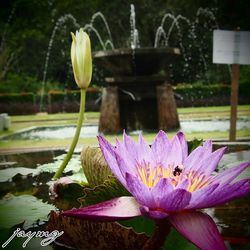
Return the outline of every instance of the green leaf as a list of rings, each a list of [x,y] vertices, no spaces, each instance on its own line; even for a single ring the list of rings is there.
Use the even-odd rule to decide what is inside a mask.
[[[56,191],[58,196],[55,200],[54,198],[54,203],[56,206],[58,208],[62,210],[67,210],[80,207],[81,204],[80,203],[79,198],[83,197],[84,193],[83,191],[83,187],[77,183],[71,183],[69,184],[58,184],[56,187]]]
[[[0,172],[0,182],[4,182],[8,181],[14,177],[15,175],[20,174],[25,175],[29,175],[29,174],[33,176],[37,175],[40,172],[36,169],[27,168],[21,167],[16,167],[18,168],[13,168],[1,169]]]
[[[199,249],[187,240],[180,234],[174,229],[172,228],[166,240],[164,245],[166,250],[174,250],[178,249],[185,250],[195,250]]]
[[[203,141],[201,138],[200,140],[196,138],[191,141],[188,141],[188,153],[189,155],[192,151],[203,143]]]
[[[1,216],[0,219],[0,228],[9,228],[17,224],[21,223],[25,221],[25,226],[31,225],[31,224],[36,222],[39,218],[39,220],[47,219],[47,216],[50,211],[56,208],[52,205],[45,203],[31,195],[23,195],[21,196],[13,196],[0,200],[0,212]]]
[[[155,224],[153,220],[143,216],[139,216],[141,217],[138,217],[124,221],[119,221],[119,224],[121,224],[128,227],[132,227],[133,228],[135,232],[140,233],[145,233],[150,236],[153,234],[155,228]]]
[[[116,197],[125,196],[131,196],[129,192],[119,183],[113,178],[110,178],[107,180],[102,184],[93,188],[84,188],[84,191],[85,195],[81,201],[83,206],[94,204],[104,201],[109,200]]]

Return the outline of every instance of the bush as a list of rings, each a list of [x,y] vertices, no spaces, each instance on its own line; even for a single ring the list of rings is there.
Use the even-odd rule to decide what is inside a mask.
[[[41,82],[39,82],[36,78],[25,75],[20,75],[12,73],[9,73],[6,79],[2,80],[0,83],[0,93],[11,93],[30,92],[36,93],[40,90],[41,86]]]
[[[230,101],[231,87],[230,85],[220,84],[214,84],[208,85],[200,83],[188,84],[183,83],[176,86],[174,90],[177,98],[177,104],[179,107],[192,106],[211,106],[230,105]],[[241,83],[239,86],[239,104],[249,104],[250,90],[246,83]]]
[[[24,93],[4,93],[0,94],[0,102],[1,104],[8,103],[28,103],[35,104],[36,100],[36,95],[34,93],[26,92]]]
[[[48,113],[67,112],[77,112],[79,111],[80,99],[80,92],[79,90],[76,90],[72,91],[49,91],[48,96]],[[87,89],[86,102],[86,108],[85,106],[86,111],[98,111],[100,107],[100,102],[97,101],[100,100],[101,92],[99,88],[89,88]]]
[[[7,113],[11,115],[22,114],[30,114],[35,113],[39,110],[36,104],[36,95],[32,93],[7,93],[5,94],[0,94],[0,113]]]

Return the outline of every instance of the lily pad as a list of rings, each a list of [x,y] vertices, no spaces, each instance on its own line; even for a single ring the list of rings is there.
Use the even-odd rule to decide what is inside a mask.
[[[55,212],[51,212],[47,228],[47,230],[51,231],[55,230],[62,231],[65,233],[56,240],[61,244],[79,249],[79,248],[84,249],[106,250],[113,249],[130,249],[128,250],[135,249],[133,250],[141,249],[144,245],[148,238],[145,234],[138,234],[134,232],[131,228],[127,228],[115,222],[93,222],[93,221],[63,216]]]
[[[155,224],[153,220],[143,216],[140,216],[138,217],[123,221],[119,221],[119,223],[123,225],[128,227],[132,227],[137,233],[142,233],[142,232],[147,234],[148,236],[152,236],[153,233],[155,228]]]
[[[84,188],[84,193],[85,195],[81,200],[82,205],[87,206],[85,205],[90,205],[98,203],[104,201],[109,200],[116,197],[125,196],[130,196],[130,193],[119,183],[113,178],[110,178],[107,180],[102,184],[93,188],[87,188],[89,187]]]
[[[20,174],[25,175],[32,174],[30,175],[35,176],[39,171],[36,169],[26,168],[22,167],[18,167],[16,168],[12,168],[4,169],[0,170],[0,182],[3,182],[10,181],[15,175]]]
[[[17,224],[21,223],[25,221],[25,226],[31,225],[38,220],[42,220],[47,219],[47,216],[51,210],[55,210],[55,206],[45,203],[31,195],[22,195],[20,196],[11,196],[7,198],[0,200],[0,215],[1,213],[0,222],[0,228],[9,228]]]
[[[83,191],[83,187],[77,183],[69,183],[71,184],[57,185],[56,188],[56,192],[58,196],[58,197],[53,200],[54,203],[56,207],[62,210],[68,210],[72,208],[77,208],[81,206],[80,201],[77,200],[82,197],[83,197],[84,193]]]
[[[54,158],[54,162],[41,165],[36,168],[41,172],[56,172],[57,170],[60,166],[66,155],[65,153]],[[65,167],[64,173],[66,173],[71,171],[75,173],[79,171],[80,171],[81,167],[80,156],[77,154],[73,154],[71,159],[69,163],[66,168]]]

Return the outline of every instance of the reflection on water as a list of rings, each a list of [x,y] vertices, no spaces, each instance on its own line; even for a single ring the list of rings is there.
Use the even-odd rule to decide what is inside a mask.
[[[25,131],[19,132],[13,135],[5,137],[1,139],[9,140],[13,139],[17,140],[22,139],[36,140],[43,139],[68,139],[73,137],[75,132],[75,126],[50,126],[46,127],[38,127],[29,129]],[[194,132],[198,132],[229,131],[229,120],[190,120],[186,121],[181,121],[180,123],[182,131],[188,133]],[[91,126],[83,126],[80,135],[81,138],[87,138],[96,137],[98,134],[98,126],[95,125]],[[250,124],[249,120],[237,120],[237,130],[245,129],[250,129]],[[137,134],[142,131],[135,131],[130,134]]]
[[[42,202],[47,203],[52,203],[48,196],[48,186],[53,174],[56,169],[55,167],[61,160],[63,155],[63,151],[47,151],[45,152],[41,152],[21,154],[0,155],[1,162],[5,162],[0,169],[0,176],[2,177],[0,181],[0,193],[2,200],[11,195],[27,198],[27,194],[31,194]],[[215,208],[206,209],[205,211],[212,216],[219,228],[225,240],[228,240],[231,244],[232,249],[250,249],[250,196],[243,198]],[[220,165],[220,169],[224,169],[228,167],[228,164],[234,162],[245,161],[250,159],[250,150],[227,154],[224,156]],[[81,168],[80,158],[78,153],[74,158],[69,169],[68,176],[72,174],[74,169]],[[243,173],[242,177],[246,178],[250,176],[250,171],[248,170]],[[34,212],[29,209],[29,204],[27,204],[27,215]],[[14,163],[16,164],[8,164],[8,161]],[[4,176],[8,177],[7,180]]]
[[[76,127],[74,126],[49,126],[47,127],[38,127],[34,128],[21,132],[19,132],[13,135],[5,137],[3,139],[8,140],[15,139],[13,140],[24,139],[34,140],[39,139],[68,139],[73,137],[74,136]],[[81,130],[80,137],[82,138],[91,137],[95,137],[98,133],[98,127],[96,126],[83,126]]]
[[[194,121],[196,120],[190,121],[181,121],[181,129],[185,132],[189,132],[187,133],[194,132],[203,132],[208,131],[206,132],[219,131],[228,131],[230,126],[230,121],[228,120],[203,120],[205,121],[200,120]],[[249,120],[238,120],[237,123],[237,130],[245,129],[249,129],[250,128],[250,124]]]

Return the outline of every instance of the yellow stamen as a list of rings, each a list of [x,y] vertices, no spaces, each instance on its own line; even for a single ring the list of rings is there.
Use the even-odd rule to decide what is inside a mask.
[[[193,192],[199,189],[208,185],[209,183],[209,178],[206,176],[202,174],[198,174],[197,172],[193,171],[187,172],[183,171],[184,167],[180,164],[175,166],[174,165],[170,165],[166,168],[167,167],[164,167],[160,164],[155,167],[151,167],[150,163],[143,162],[142,164],[138,164],[137,168],[138,170],[138,176],[141,180],[148,188],[152,188],[153,187],[163,178],[170,178],[172,184],[174,188],[180,183],[185,180],[188,179],[190,184],[187,188],[187,191],[192,192]]]

